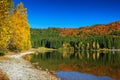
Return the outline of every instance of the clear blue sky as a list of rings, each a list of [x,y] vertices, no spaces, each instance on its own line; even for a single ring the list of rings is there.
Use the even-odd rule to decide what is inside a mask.
[[[111,22],[120,20],[120,0],[13,0],[16,6],[19,2],[23,2],[25,6],[28,10],[28,19],[30,24],[32,28],[44,28],[53,27],[70,28],[74,28],[84,26],[88,26],[96,24],[105,24]]]

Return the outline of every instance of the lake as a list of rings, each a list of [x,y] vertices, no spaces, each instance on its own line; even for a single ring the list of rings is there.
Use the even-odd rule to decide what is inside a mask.
[[[115,80],[111,78],[106,76],[97,76],[90,74],[86,74],[78,72],[58,72],[56,73],[57,77],[61,78],[61,80]]]
[[[64,51],[62,52],[54,51],[52,52],[38,53],[30,55],[29,58],[30,61],[36,66],[38,66],[45,70],[46,69],[47,69],[52,72],[56,71],[56,76],[60,77],[63,80],[81,80],[79,79],[86,80],[109,80],[120,79],[120,52],[104,51],[81,51],[72,53]],[[93,74],[95,75],[92,75]],[[110,78],[111,77],[113,78]]]

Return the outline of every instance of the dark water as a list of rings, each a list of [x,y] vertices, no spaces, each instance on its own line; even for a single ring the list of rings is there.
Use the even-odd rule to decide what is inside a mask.
[[[55,75],[58,75],[56,76],[62,79],[60,80],[115,80],[111,78],[106,76],[97,76],[90,74],[85,74],[77,72],[59,72]]]
[[[50,52],[35,54],[32,55],[31,62],[34,63],[38,62],[38,65],[44,69],[46,69],[46,68],[50,70],[57,70],[61,67],[58,65],[63,64],[69,65],[73,64],[78,66],[84,63],[86,67],[87,66],[90,67],[97,66],[95,67],[104,66],[111,66],[109,67],[116,69],[114,70],[120,69],[120,52],[114,52],[110,51],[112,52],[100,51],[91,51],[93,52],[87,51],[83,51],[72,53],[64,51],[62,53],[55,51],[54,52]],[[97,76],[90,74],[84,74],[76,72],[57,72],[57,76],[59,77],[63,80],[113,80],[112,78],[105,76]]]

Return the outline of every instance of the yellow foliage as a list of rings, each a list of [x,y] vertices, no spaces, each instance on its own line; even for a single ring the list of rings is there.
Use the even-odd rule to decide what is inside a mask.
[[[90,48],[90,44],[88,42],[87,44],[87,49],[89,49]]]
[[[97,49],[101,48],[100,47],[99,43],[97,43]]]
[[[96,47],[96,43],[94,41],[93,43],[93,49],[97,48]]]
[[[26,10],[23,5],[21,2],[14,11],[13,16],[12,14],[12,19],[14,24],[13,31],[14,29],[12,37],[13,39],[11,43],[10,48],[13,48],[20,51],[23,50],[30,49],[31,48],[30,35],[30,27],[28,23],[27,18]]]
[[[14,10],[12,14],[9,14],[9,8],[11,8],[12,2],[11,0],[1,0],[0,3],[0,50],[6,49],[9,48],[11,50],[18,50],[18,51],[30,49],[31,48],[30,35],[30,26],[27,19],[26,8],[24,8],[24,5],[22,3],[18,4],[17,8],[15,9]]]

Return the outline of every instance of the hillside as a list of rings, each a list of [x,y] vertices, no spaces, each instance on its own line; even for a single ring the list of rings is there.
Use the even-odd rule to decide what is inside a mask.
[[[116,21],[118,22],[114,22],[107,24],[102,24],[90,26],[83,27],[78,29],[77,28],[75,29],[70,28],[72,29],[60,29],[61,31],[60,35],[63,36],[68,35],[75,36],[73,35],[83,36],[92,34],[97,35],[120,35],[120,21]]]
[[[120,49],[120,42],[119,44],[120,38],[120,21],[116,21],[118,22],[114,22],[107,24],[96,25],[90,26],[79,28],[56,28],[40,29],[31,29],[31,38],[32,46],[35,47],[42,47],[40,46],[51,48],[58,48],[63,47],[63,44],[68,44],[70,46],[74,47],[75,50],[75,46],[80,46],[79,44],[81,43],[81,46],[84,47],[86,50],[86,48],[89,44],[89,49],[91,46],[92,50],[94,48],[95,50],[95,47],[93,47],[94,43],[97,49],[97,45],[99,45],[101,49],[102,48],[106,48],[110,49],[114,47],[118,49],[119,47]]]

